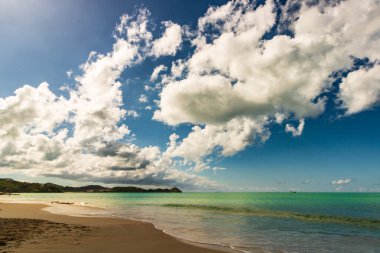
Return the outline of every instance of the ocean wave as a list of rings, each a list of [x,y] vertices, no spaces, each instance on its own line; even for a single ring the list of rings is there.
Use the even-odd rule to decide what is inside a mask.
[[[317,214],[307,214],[285,211],[264,210],[262,209],[239,208],[216,206],[205,205],[183,204],[164,204],[160,206],[174,208],[185,208],[202,210],[227,213],[231,214],[244,215],[256,216],[260,217],[283,218],[291,218],[300,220],[305,221],[325,223],[335,223],[371,227],[380,228],[380,220],[376,219],[356,217],[344,216],[327,215]]]

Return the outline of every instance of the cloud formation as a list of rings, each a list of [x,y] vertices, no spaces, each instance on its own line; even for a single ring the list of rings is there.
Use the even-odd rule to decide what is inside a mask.
[[[80,66],[81,74],[75,76],[76,88],[65,87],[68,96],[58,96],[51,91],[47,82],[35,87],[26,85],[16,90],[14,95],[0,99],[0,166],[6,170],[19,169],[31,175],[44,175],[85,181],[155,185],[175,185],[189,187],[218,187],[216,183],[194,174],[208,169],[216,171],[222,169],[211,165],[213,155],[232,156],[253,143],[264,143],[270,136],[270,127],[275,124],[284,124],[285,131],[297,137],[303,133],[306,119],[320,116],[324,112],[328,99],[336,98],[335,105],[346,116],[369,109],[378,104],[380,91],[380,70],[379,66],[380,50],[380,2],[376,0],[318,1],[293,1],[284,5],[271,0],[259,5],[254,1],[235,0],[218,7],[210,7],[204,15],[198,19],[197,28],[189,29],[169,21],[163,22],[164,30],[160,38],[154,38],[149,18],[151,13],[145,9],[140,10],[134,15],[123,15],[115,28],[114,34],[115,42],[110,52],[103,54],[91,52],[86,62]],[[192,129],[188,135],[180,136],[173,132],[165,150],[155,146],[139,147],[133,143],[130,130],[124,121],[125,117],[138,117],[138,112],[126,109],[123,103],[122,84],[119,80],[123,72],[150,57],[155,59],[161,56],[174,56],[184,47],[183,40],[191,41],[192,48],[188,49],[188,57],[183,59],[174,58],[171,64],[156,66],[150,78],[151,82],[162,81],[155,88],[143,87],[147,91],[158,92],[157,108],[154,112],[153,119],[171,126],[190,124]],[[367,59],[371,64],[354,68],[354,59]],[[335,92],[333,83],[338,81],[334,74],[346,72]],[[350,183],[352,179],[342,179],[331,182],[338,185]],[[149,100],[145,94],[138,99],[142,104]],[[297,127],[288,122],[300,121]],[[161,71],[170,70],[168,74],[160,75]],[[291,7],[297,3],[299,8]]]
[[[299,122],[299,124],[297,128],[292,125],[288,123],[285,127],[285,131],[290,133],[294,136],[300,136],[302,134],[305,124],[305,120],[303,119],[302,118]]]
[[[181,26],[170,21],[167,21],[162,23],[165,27],[165,31],[161,38],[158,39],[153,42],[152,51],[151,49],[151,54],[156,57],[169,55],[174,56],[180,47],[182,43],[182,31]]]
[[[346,109],[346,114],[350,115],[356,113],[366,110],[372,107],[377,104],[380,99],[380,64],[370,69],[363,68],[358,70],[354,72],[349,73],[346,78],[345,77],[340,85],[339,97],[342,102],[343,107]]]
[[[147,103],[148,101],[148,99],[146,95],[142,94],[141,94],[138,100],[139,100],[140,103]]]
[[[256,7],[251,1],[236,0],[219,7],[210,7],[205,15],[198,20],[198,26],[193,36],[194,53],[188,58],[182,60],[178,72],[178,60],[172,63],[172,76],[163,80],[164,86],[160,94],[159,109],[154,112],[154,119],[174,126],[186,123],[199,125],[177,145],[174,154],[195,160],[209,155],[215,151],[222,155],[230,155],[242,150],[258,139],[266,140],[269,135],[268,127],[272,124],[292,120],[300,120],[297,129],[287,122],[285,130],[295,136],[301,135],[304,127],[305,119],[318,116],[324,112],[328,98],[327,94],[332,91],[334,80],[333,73],[340,71],[351,71],[341,84],[336,103],[349,114],[364,110],[376,104],[379,99],[379,68],[376,62],[380,56],[380,31],[379,22],[380,2],[375,0],[360,2],[352,0],[332,2],[328,1],[321,1],[317,4],[310,2],[296,2],[300,7],[291,13],[289,4],[282,6],[276,2],[270,0]],[[367,58],[376,64],[370,69],[350,70],[354,64],[354,58],[361,59]],[[221,134],[223,141],[218,141]]]
[[[158,77],[158,76],[161,72],[166,70],[168,68],[164,65],[160,65],[156,67],[155,67],[151,75],[150,80],[151,82],[156,80]]]
[[[351,183],[352,179],[340,179],[332,181],[332,184],[335,185],[343,185]]]
[[[164,156],[158,146],[139,147],[129,140],[130,130],[124,122],[125,117],[138,117],[137,111],[123,109],[123,96],[119,79],[124,70],[138,64],[148,56],[156,44],[149,29],[149,12],[143,8],[134,16],[123,15],[115,31],[115,42],[111,51],[105,54],[91,52],[87,61],[80,66],[82,74],[75,77],[76,88],[67,88],[68,96],[57,96],[50,90],[48,83],[42,83],[36,88],[26,85],[15,91],[15,95],[0,99],[0,156],[2,172],[11,171],[18,169],[29,175],[43,175],[76,180],[109,183],[121,183],[155,185],[175,185],[188,188],[208,188],[217,186],[217,184],[202,177],[178,170],[172,160]],[[147,97],[141,97],[140,102],[146,102]]]

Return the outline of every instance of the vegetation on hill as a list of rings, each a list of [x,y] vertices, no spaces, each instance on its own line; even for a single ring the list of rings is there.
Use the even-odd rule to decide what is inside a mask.
[[[135,187],[116,187],[110,188],[98,185],[90,185],[78,187],[62,186],[56,184],[50,183],[41,184],[37,183],[19,182],[12,179],[7,178],[3,179],[0,179],[0,193],[51,193],[74,192],[151,192],[174,193],[179,193],[183,191],[175,187],[170,189],[146,189]]]

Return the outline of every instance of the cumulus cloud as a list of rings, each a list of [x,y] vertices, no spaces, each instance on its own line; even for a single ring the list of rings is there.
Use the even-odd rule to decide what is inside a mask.
[[[319,4],[297,2],[300,7],[290,14],[289,7],[281,8],[271,0],[256,7],[251,1],[235,0],[218,7],[210,7],[205,15],[198,20],[198,28],[192,33],[196,35],[193,40],[194,53],[179,63],[175,61],[172,65],[172,76],[166,79],[160,95],[159,108],[154,113],[154,119],[173,126],[186,123],[197,125],[173,153],[187,158],[196,160],[217,150],[222,155],[234,154],[260,138],[265,141],[269,137],[268,126],[273,123],[281,123],[290,119],[297,119],[301,122],[297,128],[287,123],[286,131],[298,136],[302,134],[305,118],[316,117],[324,112],[327,99],[326,93],[331,92],[334,80],[332,73],[353,68],[353,56],[360,59],[367,58],[374,63],[380,56],[380,35],[379,19],[380,3],[375,0],[360,2],[352,0],[337,2],[331,4],[321,0]],[[378,67],[368,70],[353,71],[342,83],[339,98],[349,113],[354,111],[355,106],[359,111],[374,105],[378,99]],[[363,76],[363,82],[357,83],[358,89],[353,84],[354,76]],[[232,122],[245,121],[244,128],[240,125]],[[223,136],[225,142],[220,142],[215,136]],[[273,33],[273,27],[278,27],[278,33]],[[285,26],[290,32],[281,33]],[[351,95],[353,90],[358,91],[358,95]]]
[[[285,127],[285,131],[290,133],[294,136],[300,136],[302,134],[304,127],[305,123],[304,119],[301,119],[299,122],[299,124],[297,128],[296,128],[292,125],[288,123]]]
[[[125,14],[120,17],[120,22],[116,25],[115,31],[119,34],[115,36],[117,38],[121,36],[126,36],[127,41],[130,43],[140,43],[140,45],[143,45],[145,50],[149,47],[153,38],[151,31],[149,29],[149,20],[150,14],[149,10],[145,9],[146,8],[142,8],[138,10],[137,15],[131,15]]]
[[[73,73],[73,71],[71,69],[67,71],[66,70],[66,74],[69,79],[72,75]]]
[[[32,134],[37,134],[41,132],[52,134],[56,126],[61,122],[67,119],[69,110],[68,101],[62,97],[58,97],[49,90],[49,84],[45,82],[42,83],[36,88],[26,85],[16,90],[14,96],[4,98],[0,98],[0,126],[3,131],[7,133],[6,135],[10,137],[19,137],[24,131]],[[61,113],[57,113],[58,110]]]
[[[184,32],[181,26],[170,21],[163,23],[165,30],[160,38],[155,39],[151,31],[148,9],[140,9],[136,15],[123,15],[114,32],[115,42],[110,52],[103,54],[91,52],[87,61],[80,66],[82,73],[75,77],[75,88],[67,87],[68,97],[58,96],[51,91],[47,82],[35,87],[26,85],[18,89],[13,96],[0,99],[0,149],[1,167],[9,169],[21,169],[30,174],[40,174],[89,181],[146,184],[171,184],[215,187],[215,183],[192,173],[210,169],[218,170],[216,166],[211,166],[209,158],[216,153],[222,156],[232,156],[253,143],[265,142],[270,136],[270,125],[286,123],[285,130],[295,136],[302,135],[305,119],[318,116],[324,112],[329,93],[334,90],[332,85],[336,80],[334,73],[346,71],[347,75],[338,87],[337,98],[339,109],[343,108],[347,116],[371,108],[378,103],[379,97],[380,19],[380,3],[376,0],[357,1],[353,0],[331,2],[297,1],[298,9],[289,5],[281,6],[276,2],[269,0],[258,6],[255,1],[236,0],[217,7],[210,7],[204,16],[200,17],[196,29]],[[161,76],[161,83],[153,89],[159,90],[157,106],[153,118],[169,125],[192,124],[192,129],[187,136],[171,135],[166,151],[156,147],[140,147],[133,144],[128,126],[124,122],[125,117],[136,115],[134,111],[124,109],[120,78],[124,70],[140,63],[148,57],[173,56],[181,49],[183,39],[191,40],[192,47],[187,58],[173,60],[169,74]],[[370,67],[353,68],[354,59],[367,59],[374,64]],[[159,73],[167,68],[162,65],[156,67],[151,76],[151,81],[157,80]],[[143,103],[147,102],[147,96],[143,94],[138,100]],[[298,127],[291,125],[290,120],[299,120]],[[340,179],[333,182],[344,184],[348,179]]]
[[[164,65],[160,65],[156,67],[155,67],[151,75],[150,80],[151,81],[155,81],[158,77],[158,76],[161,72],[166,70],[168,68]]]
[[[151,49],[152,34],[149,30],[148,11],[143,9],[133,16],[123,15],[115,31],[115,42],[111,51],[104,54],[91,52],[86,62],[79,67],[83,73],[75,77],[76,84],[75,88],[67,88],[69,96],[65,97],[55,95],[49,88],[48,83],[42,83],[37,88],[27,85],[16,90],[14,95],[0,99],[0,156],[2,172],[13,172],[16,168],[29,175],[43,175],[85,181],[109,183],[123,183],[153,185],[175,185],[188,188],[214,187],[218,185],[207,179],[178,169],[172,160],[163,155],[159,147],[155,146],[140,147],[132,143],[129,127],[122,122],[127,117],[138,117],[138,112],[124,109],[120,78],[124,70],[137,64],[144,60]]]
[[[343,185],[351,183],[352,179],[340,179],[332,181],[332,184],[335,185]]]
[[[346,110],[346,114],[354,114],[372,107],[379,102],[380,94],[380,65],[377,65],[372,68],[368,70],[363,68],[354,72],[349,73],[346,78],[345,77],[340,85],[339,97],[342,102],[343,106]]]
[[[171,73],[172,77],[177,78],[175,77],[180,77],[182,74],[186,66],[185,65],[184,61],[180,59],[175,61],[172,64],[171,69]]]
[[[139,113],[137,111],[133,110],[127,110],[126,112],[126,116],[129,117],[136,118],[140,117]]]
[[[209,124],[204,127],[194,126],[191,133],[180,142],[174,141],[172,140],[170,149],[168,149],[167,153],[174,157],[181,157],[186,159],[184,160],[200,162],[203,157],[210,155],[214,152],[216,147],[220,147],[220,153],[225,156],[230,156],[245,148],[255,140],[262,142],[269,138],[269,134],[267,130],[264,126],[266,119],[264,118],[255,120],[242,117],[244,118],[237,118],[230,121],[226,124],[218,125],[213,125]]]
[[[165,21],[167,22],[163,22],[163,23],[165,27],[165,31],[161,38],[157,39],[158,40],[153,41],[153,45],[152,47],[151,54],[156,57],[170,55],[175,55],[177,51],[180,47],[182,43],[182,31],[181,26],[170,21]]]
[[[146,95],[142,94],[141,94],[138,100],[139,100],[140,103],[147,103],[148,101],[148,99]]]

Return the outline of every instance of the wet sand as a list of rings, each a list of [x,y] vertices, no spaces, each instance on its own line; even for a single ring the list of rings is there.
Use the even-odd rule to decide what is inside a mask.
[[[0,253],[48,253],[52,252],[93,253],[99,252],[120,253],[193,253],[209,253],[236,252],[227,248],[225,248],[209,245],[187,243],[170,236],[155,228],[152,224],[125,219],[109,218],[77,217],[53,214],[40,209],[47,207],[46,205],[34,204],[18,204],[0,203]]]

